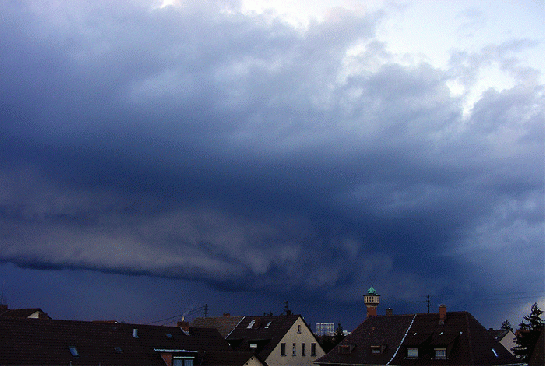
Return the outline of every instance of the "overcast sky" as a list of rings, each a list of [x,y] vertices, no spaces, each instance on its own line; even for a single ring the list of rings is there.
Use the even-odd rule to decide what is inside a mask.
[[[345,0],[315,1],[310,5],[300,1],[39,1],[0,1],[0,275],[3,300],[11,307],[40,307],[56,319],[115,319],[128,322],[158,322],[208,304],[210,315],[280,313],[286,301],[309,322],[340,322],[350,331],[365,318],[363,295],[371,285],[382,295],[378,313],[391,306],[395,313],[427,312],[427,295],[433,312],[443,302],[450,311],[470,311],[484,326],[497,328],[507,318],[516,326],[534,301],[545,304],[545,253],[544,171],[545,135],[545,11],[543,1],[434,1],[396,2]]]

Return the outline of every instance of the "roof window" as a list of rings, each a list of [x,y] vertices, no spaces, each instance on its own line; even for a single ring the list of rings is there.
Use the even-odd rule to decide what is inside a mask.
[[[350,344],[344,344],[339,346],[338,351],[339,354],[350,354],[355,347],[354,345]]]
[[[114,349],[117,354],[119,354],[123,353],[123,351],[121,347],[115,347]]]
[[[497,359],[499,356],[494,348],[492,348],[492,351]]]
[[[72,355],[72,356],[76,357],[79,356],[79,353],[76,347],[74,346],[69,346],[69,350]]]
[[[418,348],[407,348],[407,358],[418,358]]]
[[[269,328],[270,324],[271,326],[272,321],[269,321],[269,323],[268,321],[265,327],[265,328]]]
[[[435,348],[435,359],[447,359],[446,348]]]
[[[255,324],[255,320],[251,320],[251,321],[247,327],[247,329],[251,329],[254,325]]]

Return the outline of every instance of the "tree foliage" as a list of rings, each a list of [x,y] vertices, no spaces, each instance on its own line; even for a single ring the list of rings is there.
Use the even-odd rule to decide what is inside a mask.
[[[525,362],[529,360],[534,350],[540,335],[544,328],[544,323],[541,317],[543,311],[538,307],[537,303],[533,303],[530,314],[524,317],[524,320],[519,325],[519,329],[516,333],[516,340],[517,346],[513,348],[515,355]]]
[[[505,330],[513,331],[513,329],[509,321],[508,320],[504,320],[506,321],[503,321],[500,329]]]
[[[322,348],[326,353],[333,349],[336,345],[340,343],[345,337],[343,329],[340,323],[339,322],[336,330],[333,336],[329,335],[325,335],[317,336],[318,343],[319,343]]]

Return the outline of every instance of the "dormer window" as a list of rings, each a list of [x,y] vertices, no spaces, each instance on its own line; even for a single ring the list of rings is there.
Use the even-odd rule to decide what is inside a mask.
[[[446,359],[447,357],[446,352],[446,348],[435,348],[435,359]]]
[[[247,329],[251,329],[254,325],[255,324],[255,320],[251,320],[251,321],[247,327]]]
[[[350,354],[355,347],[354,345],[350,344],[344,344],[339,346],[338,351],[339,354]]]
[[[407,358],[418,358],[418,348],[407,348]]]

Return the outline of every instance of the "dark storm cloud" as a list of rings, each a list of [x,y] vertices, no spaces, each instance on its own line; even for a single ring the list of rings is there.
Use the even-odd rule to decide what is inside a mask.
[[[81,268],[101,271],[203,280],[218,288],[300,292],[345,300],[356,300],[365,284],[375,283],[391,296],[404,300],[428,291],[439,295],[472,286],[489,287],[485,280],[507,272],[501,278],[514,288],[528,279],[512,271],[523,263],[543,277],[543,247],[543,86],[536,83],[536,73],[502,57],[505,52],[532,45],[524,41],[483,50],[480,55],[456,54],[447,72],[425,64],[410,67],[397,64],[373,32],[383,14],[371,14],[363,18],[341,12],[327,22],[311,24],[307,31],[297,30],[275,17],[219,12],[215,4],[151,10],[128,3],[118,6],[82,2],[53,9],[35,4],[3,3],[0,47],[1,95],[0,260],[34,268]],[[525,81],[508,90],[485,92],[468,118],[463,116],[463,98],[452,96],[446,81],[458,78],[465,86],[474,83],[475,70],[493,59]],[[356,41],[366,42],[366,50],[355,57],[346,54]],[[464,277],[467,271],[484,272],[488,276]]]

